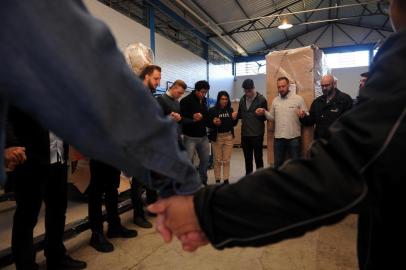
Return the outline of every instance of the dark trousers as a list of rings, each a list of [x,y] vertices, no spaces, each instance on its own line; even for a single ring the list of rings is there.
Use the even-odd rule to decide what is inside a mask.
[[[243,150],[245,162],[246,174],[247,175],[253,172],[253,154],[255,158],[256,169],[263,168],[263,136],[242,136],[241,142]]]
[[[53,263],[57,264],[65,255],[66,251],[63,241],[64,228],[65,224],[67,204],[67,169],[66,164],[43,165],[27,163],[19,166],[12,174],[8,175],[13,178],[16,203],[12,233],[12,251],[17,269],[22,269],[26,270],[35,269],[35,250],[33,244],[33,230],[37,222],[39,212],[43,201],[44,201],[46,209],[45,214],[45,243],[44,250],[48,265]]]
[[[289,154],[291,159],[296,159],[300,157],[301,149],[300,137],[299,137],[291,139],[277,138],[274,139],[274,166],[275,168],[279,168],[288,158],[288,154]]]
[[[90,227],[93,232],[103,232],[103,218],[102,213],[103,193],[104,195],[104,201],[107,214],[107,221],[110,228],[114,228],[120,226],[121,222],[118,212],[118,189],[120,181],[120,176],[121,172],[117,169],[111,166],[101,162],[92,160],[90,162],[90,171],[91,177],[89,186],[87,190],[89,200],[88,207]]]
[[[151,204],[157,201],[158,197],[157,191],[154,190],[149,188],[135,179],[133,177],[131,184],[131,198],[134,210],[133,216],[134,218],[138,216],[145,217],[144,206],[144,204],[142,200],[142,193],[145,188],[146,194],[146,202],[147,204]]]

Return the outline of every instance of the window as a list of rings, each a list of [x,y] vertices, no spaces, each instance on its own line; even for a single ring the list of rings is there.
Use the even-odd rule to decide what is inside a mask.
[[[369,66],[369,52],[370,51],[367,50],[363,51],[346,52],[340,53],[334,53],[326,54],[327,60],[327,62],[329,66],[329,68],[343,68],[354,67]]]
[[[236,76],[253,75],[261,74],[265,74],[266,72],[266,61],[264,60],[260,60],[262,61],[246,62],[236,63]]]

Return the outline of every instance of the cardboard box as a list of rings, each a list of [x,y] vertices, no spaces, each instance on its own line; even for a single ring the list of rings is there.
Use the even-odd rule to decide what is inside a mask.
[[[307,107],[309,110],[313,100],[321,94],[320,81],[322,75],[327,73],[328,69],[324,54],[320,49],[313,45],[301,48],[279,51],[270,53],[266,56],[267,72],[267,100],[270,109],[273,99],[278,95],[277,86],[277,78],[284,76],[290,80],[291,84],[290,90],[303,97]],[[313,127],[302,127],[302,153],[305,158],[308,149],[313,139]],[[273,151],[274,128],[272,122],[268,121],[267,128],[268,134],[267,138],[268,142],[268,161],[269,165],[273,165],[274,158]]]

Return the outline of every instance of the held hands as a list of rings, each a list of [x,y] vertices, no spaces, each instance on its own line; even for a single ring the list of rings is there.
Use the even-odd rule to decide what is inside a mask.
[[[265,109],[263,108],[257,108],[255,112],[256,115],[259,116],[263,116],[265,113]]]
[[[149,206],[148,207],[148,211],[158,214],[156,226],[156,229],[167,243],[171,241],[174,234],[181,242],[183,249],[186,251],[194,251],[201,246],[206,245],[208,241],[205,236],[200,227],[194,210],[193,196],[175,196],[165,199],[161,199],[157,202]]]
[[[170,116],[173,120],[177,122],[181,121],[182,118],[180,114],[175,112],[171,112]]]
[[[298,117],[300,118],[304,118],[306,114],[306,112],[305,111],[299,108],[297,108],[296,112]]]
[[[10,171],[14,170],[16,166],[23,163],[27,158],[25,152],[25,147],[9,147],[4,150],[4,157],[6,170]]]
[[[235,120],[237,119],[238,113],[237,112],[233,112],[232,115],[232,119]]]
[[[220,126],[221,124],[221,119],[219,117],[215,117],[213,120],[213,124],[217,126]]]
[[[196,122],[201,121],[203,119],[203,115],[200,113],[194,113],[193,116],[193,121]]]

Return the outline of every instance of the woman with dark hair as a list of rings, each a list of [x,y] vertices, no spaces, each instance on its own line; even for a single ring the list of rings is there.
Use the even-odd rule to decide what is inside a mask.
[[[209,134],[209,138],[212,143],[214,158],[214,172],[216,183],[220,183],[221,179],[221,168],[223,168],[223,177],[224,183],[229,183],[230,162],[233,145],[234,127],[238,123],[237,112],[233,112],[231,105],[229,94],[225,91],[219,91],[217,98],[216,105],[209,110],[209,126],[210,130]]]

